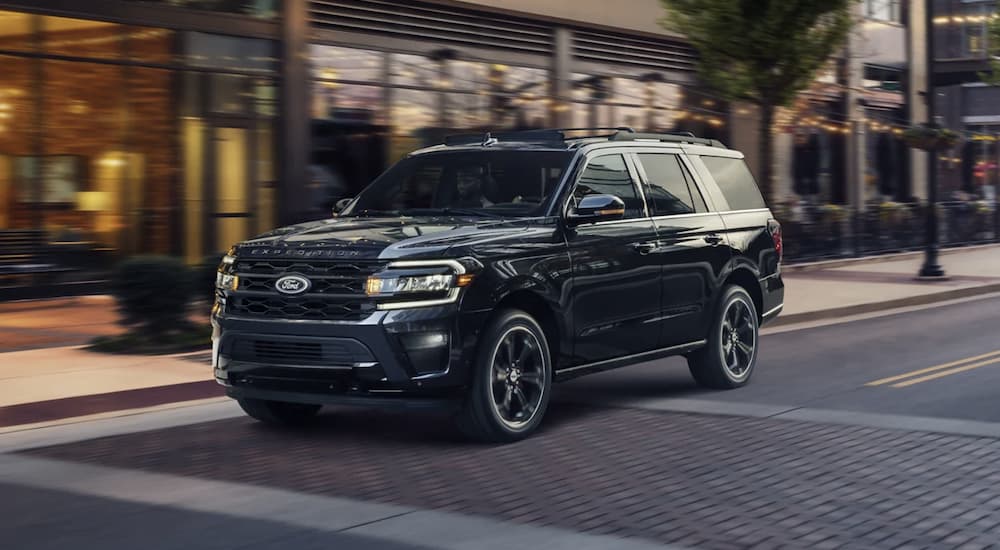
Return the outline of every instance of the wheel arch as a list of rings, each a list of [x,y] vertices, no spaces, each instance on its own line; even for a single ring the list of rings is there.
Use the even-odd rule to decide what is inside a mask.
[[[560,354],[563,349],[564,344],[562,340],[565,333],[565,327],[558,314],[555,307],[541,294],[531,289],[521,288],[510,292],[502,296],[496,303],[491,319],[503,311],[509,309],[519,309],[531,315],[541,326],[549,345],[550,359],[554,369],[558,366]]]
[[[747,267],[743,266],[737,266],[729,274],[724,281],[722,286],[723,290],[726,286],[733,285],[738,286],[747,291],[753,301],[759,324],[762,320],[763,310],[763,292],[759,281],[755,273]]]

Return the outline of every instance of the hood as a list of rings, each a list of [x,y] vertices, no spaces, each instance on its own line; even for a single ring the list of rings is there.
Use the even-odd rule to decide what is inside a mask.
[[[351,217],[322,220],[280,228],[240,243],[236,253],[262,257],[316,257],[372,259],[394,259],[415,256],[443,256],[456,247],[469,247],[511,239],[518,240],[521,236],[539,231],[538,220],[516,219],[499,221],[476,218],[438,217],[355,218]],[[544,230],[551,232],[551,226]]]

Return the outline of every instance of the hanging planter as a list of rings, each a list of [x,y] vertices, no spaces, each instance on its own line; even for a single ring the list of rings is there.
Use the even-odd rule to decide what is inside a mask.
[[[927,151],[936,151],[950,149],[956,145],[962,137],[957,133],[951,130],[934,126],[922,125],[907,129],[903,133],[902,138],[905,143],[910,147]]]

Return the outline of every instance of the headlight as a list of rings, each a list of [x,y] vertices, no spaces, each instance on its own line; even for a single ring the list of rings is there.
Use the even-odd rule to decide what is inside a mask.
[[[466,272],[465,265],[453,260],[439,261],[401,261],[390,264],[386,270],[368,278],[366,284],[366,292],[368,296],[382,299],[378,305],[378,309],[396,309],[447,304],[457,300],[460,289],[472,283],[473,275]]]
[[[217,289],[222,290],[238,290],[239,279],[237,275],[217,272],[216,285]]]
[[[427,275],[404,276],[393,278],[370,277],[367,281],[367,295],[372,296],[389,296],[410,293],[436,293],[448,291],[454,286],[455,278],[454,274],[433,274]]]
[[[236,258],[234,255],[226,254],[222,259],[222,264],[225,265],[231,265],[235,263]]]

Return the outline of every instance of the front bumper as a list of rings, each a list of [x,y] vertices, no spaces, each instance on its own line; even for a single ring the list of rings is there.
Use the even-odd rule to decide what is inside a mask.
[[[462,313],[456,303],[444,306],[374,312],[362,320],[347,322],[243,318],[219,313],[213,315],[213,367],[215,377],[231,397],[309,403],[414,407],[437,407],[460,396],[469,382],[469,364],[474,354],[478,330],[489,311]]]

